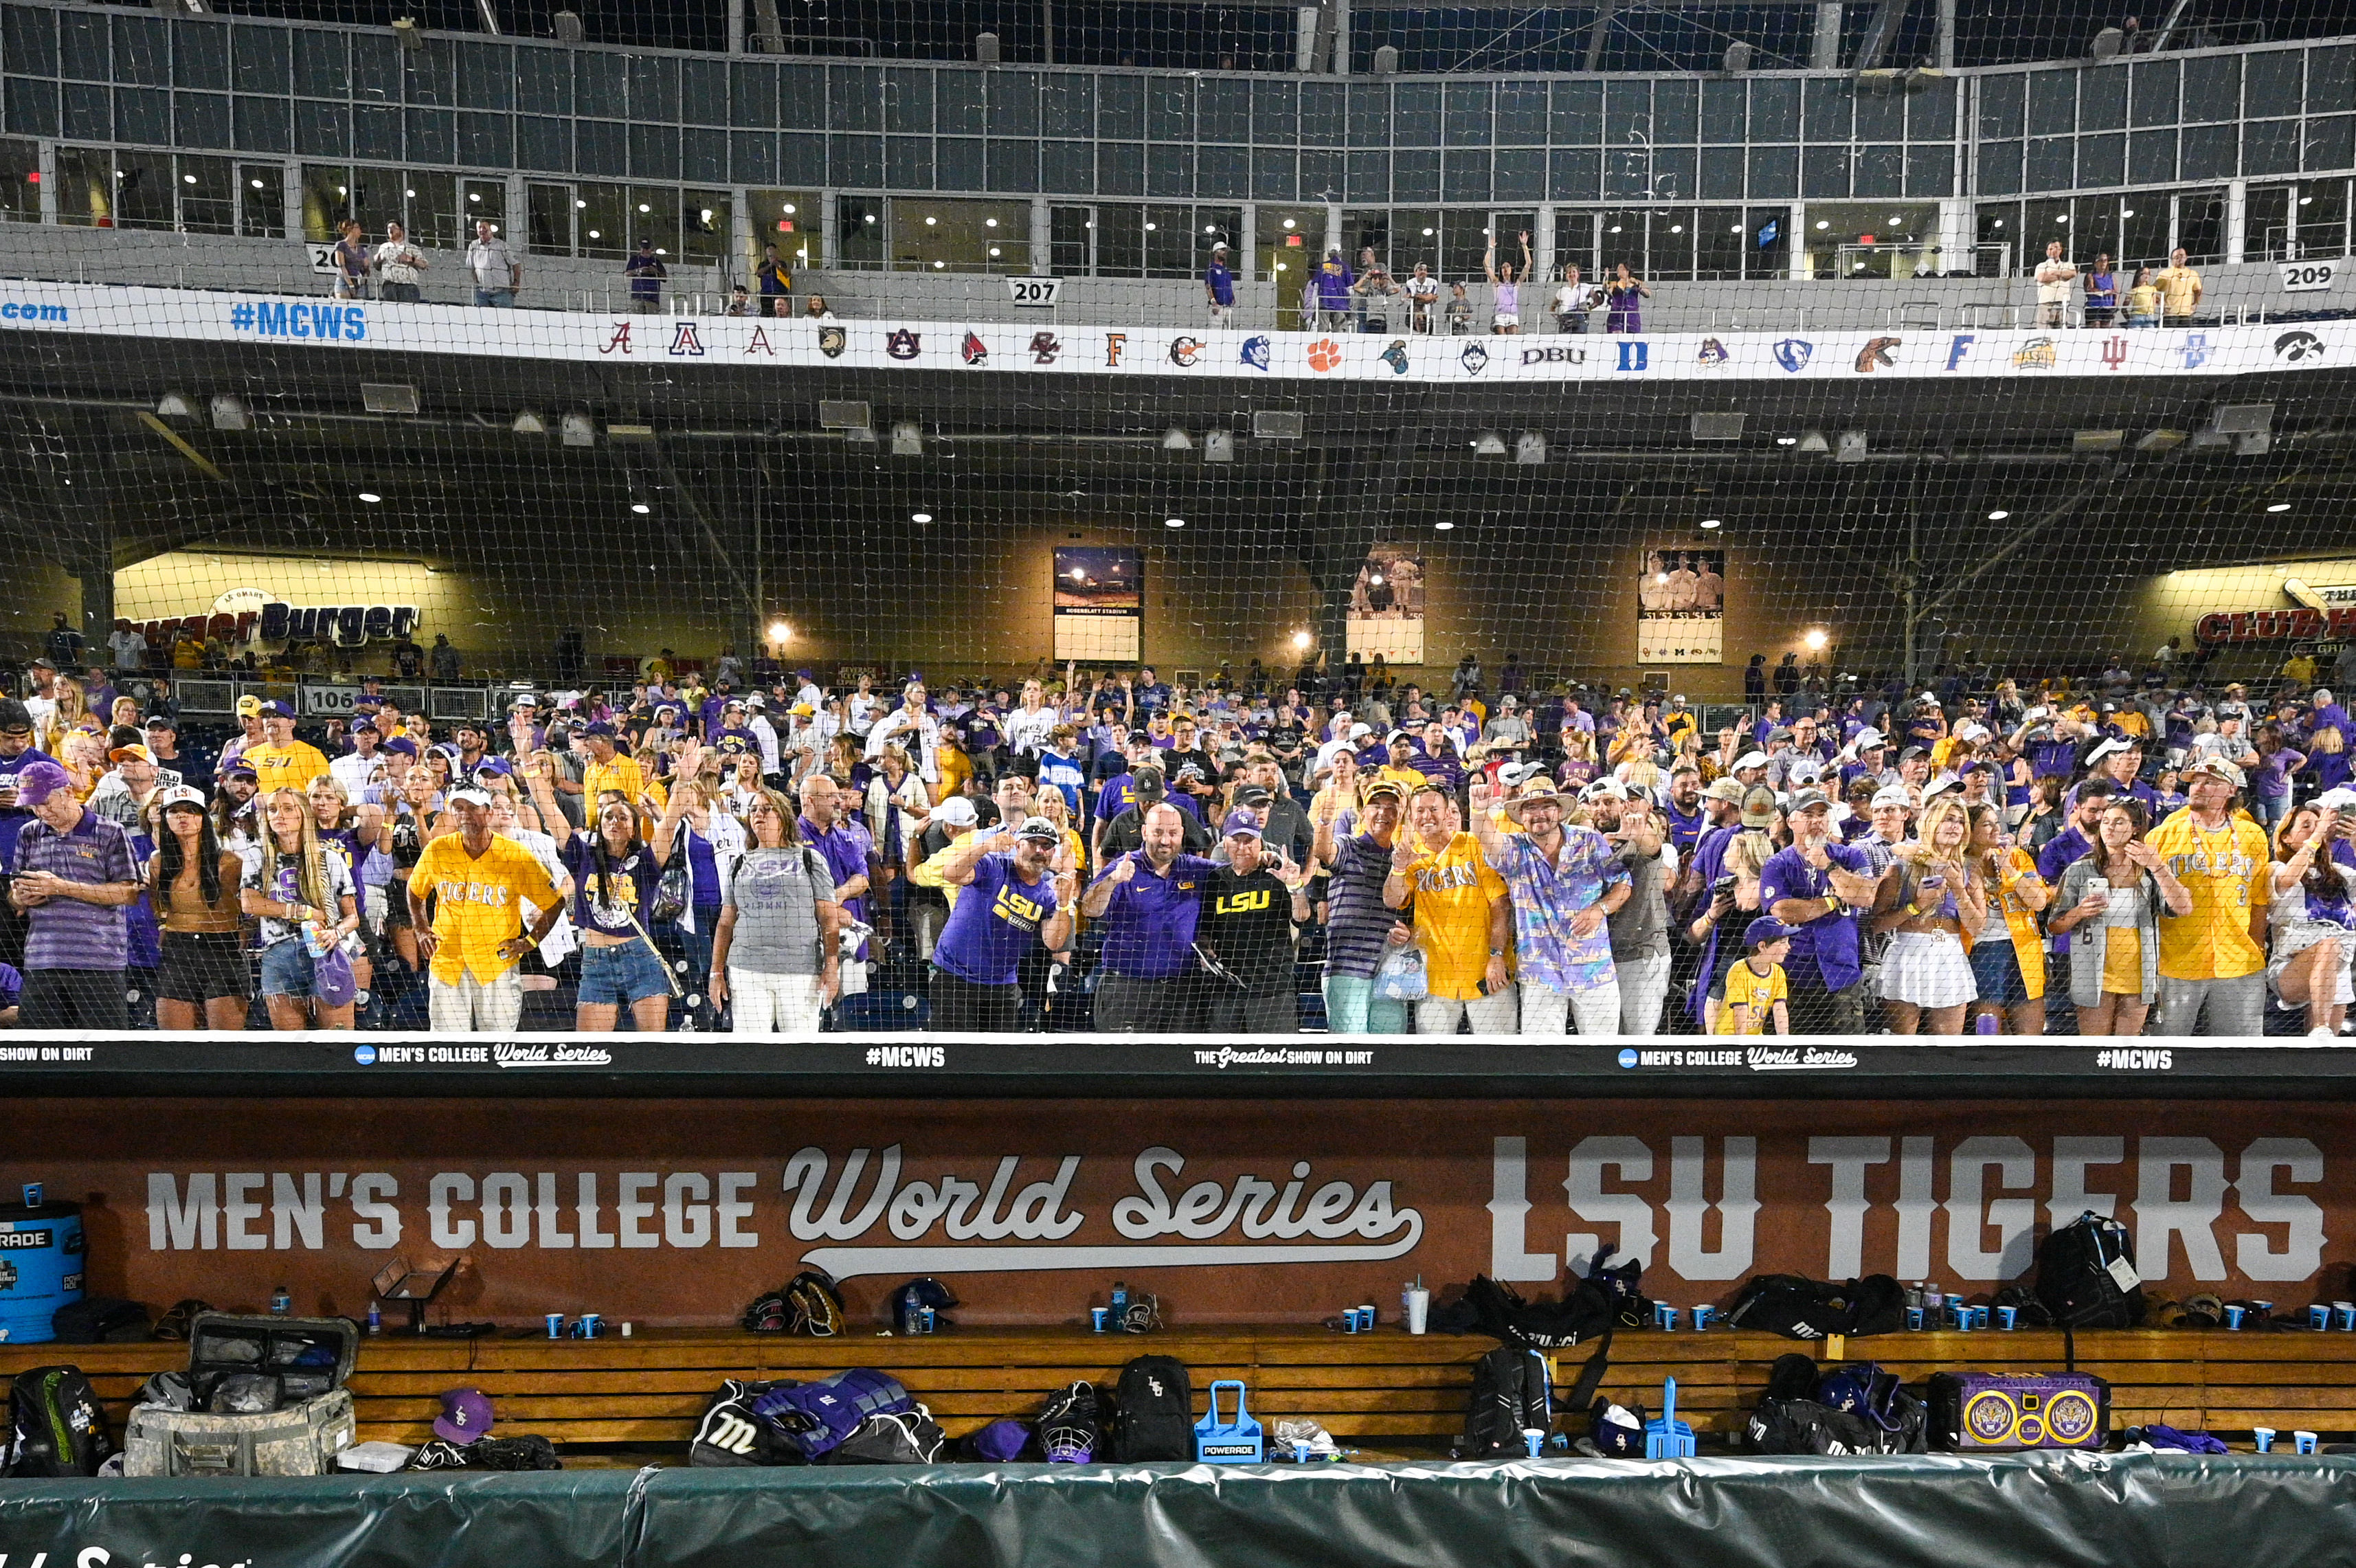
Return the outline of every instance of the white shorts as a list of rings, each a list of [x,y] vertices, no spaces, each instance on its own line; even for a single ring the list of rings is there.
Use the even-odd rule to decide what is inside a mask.
[[[1500,312],[1493,316],[1493,328],[1499,330],[1510,328],[1518,329],[1520,323],[1518,315]]]
[[[1977,983],[1960,939],[1945,930],[1896,932],[1883,960],[1879,992],[1884,1000],[1904,1003],[1928,1009],[1953,1007],[1973,1001],[1977,994]]]

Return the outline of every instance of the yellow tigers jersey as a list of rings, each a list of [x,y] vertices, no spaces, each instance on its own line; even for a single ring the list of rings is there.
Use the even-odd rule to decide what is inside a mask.
[[[411,887],[420,897],[435,897],[433,929],[439,944],[431,963],[434,976],[450,985],[470,972],[479,982],[491,982],[513,967],[514,961],[497,953],[498,944],[524,933],[521,902],[545,911],[560,903],[558,893],[539,860],[520,843],[495,835],[480,858],[468,854],[461,833],[449,833],[428,842],[411,875]]]
[[[282,747],[265,744],[247,747],[241,758],[255,770],[259,793],[265,797],[277,788],[305,789],[312,779],[330,774],[330,767],[323,753],[309,744],[295,740]]]
[[[1730,1036],[1741,1032],[1763,1034],[1773,1033],[1772,1005],[1788,1000],[1787,978],[1782,964],[1772,965],[1766,975],[1758,974],[1747,959],[1737,961],[1728,973],[1725,991],[1716,1020],[1714,1034]],[[1748,1029],[1739,1032],[1734,1010],[1739,1004],[1749,1010]]]
[[[1421,854],[1408,873],[1417,940],[1425,955],[1429,992],[1435,997],[1461,1000],[1478,999],[1488,960],[1491,903],[1506,893],[1506,885],[1483,856],[1475,836],[1459,832],[1439,853]],[[1509,922],[1504,944],[1510,954],[1514,939]]]
[[[2192,908],[2186,916],[2160,913],[2158,972],[2163,977],[2183,980],[2231,979],[2254,973],[2266,966],[2266,951],[2250,932],[2252,900],[2259,877],[2268,870],[2270,847],[2265,832],[2244,816],[2234,814],[2220,829],[2203,832],[2189,809],[2174,812],[2146,839],[2191,896]]]

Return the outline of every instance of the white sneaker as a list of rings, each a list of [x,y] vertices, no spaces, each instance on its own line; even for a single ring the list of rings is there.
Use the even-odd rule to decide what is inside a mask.
[[[2336,1032],[2329,1026],[2319,1026],[2309,1030],[2307,1036],[2311,1039],[2333,1040],[2338,1037]]]

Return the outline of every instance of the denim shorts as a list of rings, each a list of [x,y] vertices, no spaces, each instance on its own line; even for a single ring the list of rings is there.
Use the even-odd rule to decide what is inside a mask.
[[[1973,947],[1969,961],[1977,987],[1976,1001],[1988,1004],[2017,1004],[2029,1001],[2015,946],[2008,937],[2002,939],[1984,938]]]
[[[663,964],[645,941],[636,940],[614,946],[584,946],[576,1001],[584,1005],[625,1004],[669,993]]]
[[[261,993],[265,996],[281,995],[306,999],[315,996],[314,961],[305,942],[297,937],[274,942],[262,950],[261,972]]]

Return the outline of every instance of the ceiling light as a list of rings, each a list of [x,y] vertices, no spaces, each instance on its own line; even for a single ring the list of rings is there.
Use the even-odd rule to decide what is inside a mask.
[[[1176,517],[1169,517],[1164,520],[1164,528],[1174,529],[1182,529],[1186,526],[1185,520]]]
[[[931,523],[934,520],[933,514],[927,511],[917,511],[911,514],[912,521],[920,525]]]
[[[1622,231],[1622,226],[1615,224],[1610,228],[1609,232],[1616,234]]]
[[[380,502],[382,498],[379,493],[362,491],[358,493],[358,499],[364,503],[375,504]]]
[[[1826,632],[1821,628],[1810,628],[1804,636],[1803,640],[1805,646],[1812,650],[1822,650],[1827,644],[1829,639]]]
[[[937,226],[937,220],[935,216],[927,216],[923,220],[926,227]]]
[[[646,203],[641,203],[637,205],[637,209],[641,214],[650,213],[650,205]],[[414,191],[409,194],[414,195]]]
[[[2268,513],[2283,513],[2291,510],[2290,503],[2283,502],[2278,502],[2267,506],[2265,510]]]
[[[792,638],[792,630],[789,625],[782,620],[772,622],[767,629],[771,641],[781,642],[788,640]]]
[[[1166,451],[1185,451],[1194,449],[1194,440],[1183,427],[1173,426],[1166,430],[1162,441],[1162,448]]]
[[[1158,231],[1158,225],[1150,221],[1144,225],[1145,231],[1150,232]]]
[[[652,511],[648,503],[639,502],[632,504],[630,510],[634,514],[642,515],[648,515]]]
[[[944,270],[946,266],[946,262],[941,260],[937,260],[933,263],[933,266],[935,270]]]
[[[787,203],[782,206],[781,211],[787,215],[794,215],[798,209],[793,203]]]
[[[1423,237],[1431,237],[1435,231],[1433,229],[1427,227],[1420,231]]]
[[[991,257],[995,258],[1001,256],[1001,250],[998,247],[993,246],[989,248],[988,254]]]
[[[1682,234],[1685,229],[1681,223],[1676,225],[1672,225],[1670,231],[1671,234]]]
[[[1832,448],[1821,430],[1810,429],[1804,432],[1797,444],[1797,450],[1803,454],[1820,455],[1827,452]]]
[[[1294,633],[1291,639],[1293,647],[1300,650],[1305,650],[1311,646],[1312,639],[1311,634],[1305,630],[1299,630]]]
[[[1293,230],[1297,227],[1296,220],[1290,217],[1282,220],[1282,227],[1289,231]]]
[[[1452,531],[1456,525],[1452,521],[1442,520],[1435,522],[1433,526],[1436,532],[1446,532]]]
[[[1207,234],[1212,234],[1216,232],[1215,225],[1210,225],[1206,224],[1203,231]]]
[[[1505,445],[1500,435],[1493,430],[1483,430],[1479,433],[1472,444],[1472,449],[1478,456],[1503,456],[1506,450]]]
[[[877,221],[877,218],[875,214],[872,213],[864,214],[862,220],[868,223],[873,223]]]
[[[1791,446],[1795,445],[1797,438],[1789,436],[1776,437],[1776,445],[1783,446]]]
[[[1816,230],[1821,231],[1828,230],[1829,226],[1828,220],[1818,220],[1815,226]]]
[[[1709,518],[1701,521],[1699,526],[1705,530],[1717,530],[1722,526],[1722,520],[1715,518]]]
[[[985,223],[986,227],[994,229],[1000,226],[1000,220],[994,218],[990,218],[985,220]]]
[[[2010,512],[2007,510],[1999,509],[1991,510],[1987,514],[1987,521],[2003,521],[2010,517]]]

